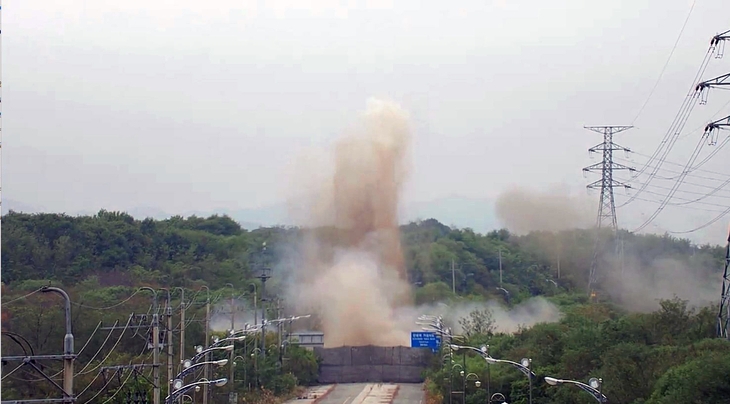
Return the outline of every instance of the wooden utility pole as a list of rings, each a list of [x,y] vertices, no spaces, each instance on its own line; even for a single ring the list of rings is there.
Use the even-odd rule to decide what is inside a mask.
[[[181,288],[180,316],[180,345],[179,352],[180,364],[185,360],[185,309],[186,311],[185,302],[185,297],[184,290],[185,289]]]
[[[166,333],[167,345],[167,363],[168,395],[172,395],[172,378],[174,377],[173,368],[173,335],[171,296],[170,290],[168,288],[167,293],[166,313],[167,319],[167,329]]]
[[[502,251],[500,247],[499,252],[499,280],[500,288],[502,288],[502,277],[503,273],[502,260]]]
[[[210,341],[210,295],[208,290],[208,295],[206,301],[206,306],[205,329],[205,339],[204,348],[207,347]],[[209,377],[209,366],[207,363],[209,360],[209,353],[206,353],[204,360],[206,363],[204,366],[204,376],[207,380]],[[205,385],[203,388],[203,404],[208,404],[209,385]]]
[[[453,258],[451,261],[452,285],[452,292],[455,296],[456,295],[455,284],[455,264]]]

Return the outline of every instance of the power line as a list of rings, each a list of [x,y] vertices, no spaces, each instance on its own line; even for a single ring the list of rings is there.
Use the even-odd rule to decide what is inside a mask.
[[[707,52],[693,81],[691,88],[663,139],[655,151],[644,166],[639,169],[635,177],[644,173],[656,159],[658,163],[653,167],[648,179],[647,183],[651,182],[676,142],[697,102],[697,90],[695,84],[704,73],[714,52],[716,47],[716,43],[712,42]],[[632,202],[638,195],[646,189],[646,185],[643,185],[634,195],[625,202],[618,207],[621,207]]]
[[[77,375],[81,375],[90,373],[99,368],[111,355],[118,345],[126,331],[128,329],[132,319],[132,317],[130,314],[128,321],[123,330],[120,334],[117,340],[108,353],[100,362],[99,364],[90,370],[84,373],[84,369],[89,366],[88,365],[81,370]],[[100,351],[103,347],[103,344],[100,348]],[[90,360],[89,364],[93,363]],[[109,333],[113,332],[113,330]]]
[[[104,307],[95,307],[86,305],[79,303],[72,303],[75,305],[79,307],[96,310],[107,310],[115,308],[123,304],[128,302],[130,300],[142,290],[138,288],[135,292],[126,299],[116,304],[110,306]]]
[[[730,207],[729,207],[724,211],[722,212],[717,216],[708,222],[704,224],[693,229],[688,230],[684,231],[679,231],[671,232],[669,233],[678,234],[685,234],[692,233],[699,230],[703,229],[715,223],[730,213]]]
[[[12,304],[13,303],[20,300],[25,299],[41,291],[43,289],[41,288],[38,289],[33,291],[27,294],[9,301],[1,303],[4,305]]]
[[[674,195],[677,189],[681,184],[687,174],[686,168],[692,166],[697,158],[704,144],[704,138],[701,138],[687,163],[683,172],[675,183],[673,187],[663,200],[662,203],[648,219],[632,232],[639,232],[655,219],[664,209],[669,201]],[[641,189],[645,189],[649,184],[645,184]]]
[[[671,50],[669,55],[654,85],[646,99],[642,105],[639,111],[632,121],[632,126],[642,113],[658,86],[666,70],[682,36],[688,22],[695,6],[697,0],[694,0],[691,6],[683,24]]]

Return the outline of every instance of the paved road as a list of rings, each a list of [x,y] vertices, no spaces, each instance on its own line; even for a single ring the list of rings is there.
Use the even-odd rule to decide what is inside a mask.
[[[393,402],[393,404],[421,404],[424,400],[424,393],[422,384],[400,384],[397,396]]]
[[[355,384],[338,384],[324,399],[319,402],[319,404],[349,404],[364,390],[367,385],[366,383],[357,383]]]

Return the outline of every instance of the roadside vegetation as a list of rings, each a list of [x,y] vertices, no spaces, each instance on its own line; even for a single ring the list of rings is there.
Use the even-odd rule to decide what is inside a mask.
[[[654,404],[675,403],[729,403],[730,391],[730,343],[714,338],[720,283],[714,295],[702,296],[708,304],[668,297],[655,301],[653,309],[634,307],[608,292],[600,294],[597,302],[589,302],[585,288],[592,256],[593,232],[581,230],[515,236],[503,229],[480,235],[468,229],[453,229],[432,219],[402,226],[403,247],[410,282],[414,285],[416,304],[497,301],[509,309],[540,295],[559,307],[563,315],[559,321],[522,328],[512,333],[498,333],[492,313],[486,308],[462,325],[468,346],[488,344],[491,356],[517,361],[528,356],[538,377],[534,382],[533,403],[594,403],[588,394],[572,386],[550,386],[542,381],[544,376],[583,381],[595,376],[604,379],[603,391],[612,403]],[[139,287],[170,288],[175,319],[173,330],[179,330],[180,287],[186,290],[186,356],[192,356],[195,345],[204,344],[205,304],[209,297],[215,307],[223,307],[233,292],[241,301],[251,303],[258,267],[277,263],[305,229],[276,227],[247,231],[226,216],[136,220],[125,213],[102,211],[92,216],[9,213],[2,218],[2,355],[23,355],[31,346],[35,354],[58,353],[63,345],[63,313],[58,296],[32,292],[47,284],[62,287],[71,294],[73,326],[78,356],[76,385],[82,403],[101,392],[92,402],[123,403],[128,393],[150,391],[148,370],[136,375],[99,372],[106,365],[150,362],[150,350],[144,348],[149,332],[151,296]],[[316,383],[318,365],[313,354],[292,344],[283,351],[272,333],[265,359],[259,361],[250,356],[261,341],[236,344],[235,389],[249,389],[247,403],[292,395],[298,386]],[[668,236],[625,234],[626,251],[636,271],[647,271],[657,283],[666,259],[696,279],[718,279],[724,260],[724,247],[707,245],[699,246]],[[486,403],[486,386],[505,395],[510,403],[527,403],[527,378],[512,366],[490,365],[476,355],[456,353],[451,369],[456,391],[463,381],[453,365],[466,363],[465,374],[475,373],[482,385],[478,389],[471,379],[467,384],[466,404]],[[3,363],[2,400],[56,395],[54,388],[26,366],[10,374],[17,363]],[[429,402],[449,402],[448,368],[437,362],[428,375]],[[214,403],[227,402],[230,385],[213,389]],[[44,370],[52,376],[62,368],[51,361]],[[501,256],[503,290],[509,291],[509,301],[499,289]],[[228,377],[228,366],[216,371],[215,377]],[[28,344],[13,342],[11,334],[24,337]],[[448,319],[457,327],[459,319]],[[117,330],[104,329],[116,324]]]

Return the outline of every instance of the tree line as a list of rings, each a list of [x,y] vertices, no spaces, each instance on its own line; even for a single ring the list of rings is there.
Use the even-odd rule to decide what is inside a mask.
[[[495,286],[508,290],[510,299],[503,304],[513,305],[537,295],[547,296],[565,312],[561,322],[538,325],[506,336],[492,332],[485,312],[473,318],[479,326],[471,331],[468,342],[478,345],[487,342],[493,355],[515,360],[530,355],[539,374],[584,380],[590,375],[601,375],[613,403],[662,403],[689,388],[708,385],[708,403],[729,386],[719,382],[720,363],[727,346],[713,338],[713,308],[695,308],[680,300],[664,301],[656,313],[634,314],[607,301],[588,305],[585,288],[594,244],[592,230],[533,233],[517,236],[502,228],[482,235],[470,229],[454,229],[431,219],[400,226],[409,283],[414,286],[416,302],[503,300],[504,296]],[[64,287],[74,300],[73,325],[78,341],[88,342],[79,356],[79,363],[92,364],[79,375],[79,385],[103,386],[94,367],[145,360],[149,352],[140,349],[146,328],[123,329],[132,314],[150,313],[150,297],[138,292],[141,285],[156,288],[185,288],[189,307],[186,330],[188,355],[204,338],[204,288],[210,291],[213,301],[219,303],[233,292],[250,305],[252,301],[251,286],[259,268],[277,263],[293,251],[292,246],[305,232],[323,230],[280,227],[245,230],[229,217],[221,216],[137,220],[126,213],[103,211],[91,216],[9,213],[2,218],[3,354],[22,354],[22,348],[8,339],[6,333],[22,334],[37,353],[56,353],[63,338],[62,315],[57,298],[43,294],[18,299],[48,283]],[[272,351],[263,363],[240,359],[234,370],[238,388],[255,385],[280,395],[290,394],[297,385],[316,381],[316,358],[310,352],[293,348],[281,355],[276,342],[266,343]],[[624,235],[625,253],[646,266],[659,259],[673,259],[705,278],[715,276],[725,256],[721,246],[698,245],[666,235]],[[23,369],[3,380],[3,397],[28,397],[29,393],[53,395],[50,385],[38,383],[38,375]],[[490,366],[491,383],[515,403],[525,402],[525,379],[511,370]],[[567,387],[547,387],[543,383],[536,386],[536,403],[557,401],[567,403],[591,402]],[[431,392],[449,403],[439,366],[431,374]],[[468,371],[477,373],[484,384],[485,364],[476,357],[467,357]],[[470,403],[484,402],[484,392],[471,386],[466,397]],[[235,355],[247,359],[259,342],[238,348]],[[697,373],[691,387],[677,380]],[[116,323],[120,329],[111,332],[100,329]],[[174,295],[172,307],[178,314],[179,296]],[[141,389],[147,383],[141,376],[138,380]],[[112,384],[107,394],[113,394],[117,385]],[[119,339],[113,351],[107,351]]]

